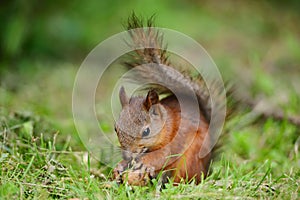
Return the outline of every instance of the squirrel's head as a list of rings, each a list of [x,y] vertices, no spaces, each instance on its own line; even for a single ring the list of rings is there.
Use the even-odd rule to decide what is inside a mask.
[[[150,90],[146,97],[147,98],[139,96],[128,98],[125,91],[123,87],[120,90],[119,95],[122,108],[119,118],[116,122],[115,126],[115,130],[118,136],[119,141],[123,150],[134,153],[141,153],[146,151],[151,150],[154,145],[159,145],[161,134],[164,128],[165,122],[167,118],[167,112],[163,105],[160,103],[158,94],[154,90]]]

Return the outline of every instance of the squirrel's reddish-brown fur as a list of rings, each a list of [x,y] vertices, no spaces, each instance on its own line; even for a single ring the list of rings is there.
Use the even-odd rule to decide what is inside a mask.
[[[206,176],[210,160],[210,153],[203,158],[200,157],[199,152],[202,147],[203,149],[203,141],[205,136],[208,136],[208,122],[203,118],[201,118],[201,125],[193,124],[189,118],[189,116],[180,116],[180,108],[177,99],[173,96],[165,99],[160,103],[169,109],[169,118],[166,122],[168,128],[167,128],[159,133],[160,139],[164,141],[163,145],[155,146],[155,149],[141,158],[141,162],[147,165],[154,167],[158,173],[162,169],[170,171],[170,177],[174,177],[174,182],[180,182],[181,179],[188,180],[195,178],[197,184],[200,181],[202,172],[204,176]],[[185,127],[184,130],[178,132],[179,121]],[[176,155],[172,157],[167,157],[171,155]],[[169,141],[165,139],[169,137]]]

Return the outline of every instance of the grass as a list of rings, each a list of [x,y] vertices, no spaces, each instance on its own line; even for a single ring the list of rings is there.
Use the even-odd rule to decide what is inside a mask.
[[[231,199],[235,198],[246,199],[258,198],[269,199],[299,199],[299,178],[300,174],[299,165],[299,153],[297,149],[299,144],[299,138],[296,127],[286,122],[277,122],[270,119],[258,126],[244,127],[237,131],[233,131],[225,141],[222,151],[217,160],[213,162],[210,176],[199,185],[189,184],[181,184],[175,188],[171,183],[166,185],[161,191],[157,181],[153,180],[153,185],[146,187],[133,187],[126,185],[118,185],[110,179],[110,170],[96,162],[84,151],[73,151],[68,141],[57,143],[62,134],[54,131],[54,137],[46,139],[45,130],[50,132],[48,123],[45,127],[39,127],[41,120],[31,116],[20,114],[15,114],[6,118],[1,117],[2,130],[1,134],[0,181],[0,195],[2,199],[20,198],[39,199],[73,198],[88,199],[138,199],[142,197],[146,199],[154,198],[169,199],[189,199],[193,198],[214,199]]]
[[[14,22],[1,39],[6,39],[5,45],[12,47],[6,51],[7,57],[17,54],[13,61],[0,60],[0,199],[168,199],[300,199],[300,160],[299,149],[300,143],[299,128],[285,120],[277,121],[270,117],[263,119],[252,110],[245,107],[229,120],[225,128],[228,133],[222,140],[222,146],[212,164],[210,175],[198,185],[190,184],[181,184],[175,188],[170,182],[161,190],[157,180],[153,180],[153,184],[146,187],[133,187],[126,185],[117,185],[111,178],[111,169],[95,160],[86,150],[80,140],[74,127],[71,109],[72,89],[77,69],[87,52],[99,42],[122,28],[120,21],[126,18],[133,9],[148,16],[157,13],[157,24],[168,28],[172,28],[187,34],[199,41],[211,55],[220,69],[225,80],[230,80],[236,83],[238,91],[245,93],[246,97],[264,101],[272,108],[281,108],[286,115],[299,115],[299,106],[300,98],[299,83],[300,44],[297,9],[290,8],[275,4],[261,3],[223,3],[213,2],[194,3],[150,1],[131,1],[125,5],[117,4],[112,6],[103,2],[100,6],[105,10],[100,13],[96,1],[91,5],[73,4],[67,9],[57,10],[54,16],[43,15],[43,18],[29,19],[25,12],[24,21],[31,20],[34,28],[24,36],[18,30],[18,17],[11,14]],[[113,122],[108,116],[108,106],[101,105],[101,97],[96,96],[99,121],[108,134],[113,134]],[[51,27],[58,24],[62,32],[54,33]],[[57,59],[57,54],[68,55],[63,59]],[[35,40],[23,41],[32,34]],[[56,46],[52,44],[53,37],[59,41]],[[108,77],[111,86],[115,77]],[[11,31],[18,35],[11,36]],[[21,44],[34,45],[28,47]],[[75,8],[79,13],[74,13]]]

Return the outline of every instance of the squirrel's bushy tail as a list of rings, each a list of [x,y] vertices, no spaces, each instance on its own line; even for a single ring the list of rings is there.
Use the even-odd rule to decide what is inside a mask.
[[[211,109],[210,92],[219,92],[217,87],[212,91],[208,91],[206,85],[201,76],[193,79],[185,72],[180,71],[169,61],[166,48],[166,44],[163,43],[163,34],[154,28],[153,17],[152,17],[145,22],[143,19],[139,18],[133,13],[128,20],[127,28],[129,32],[132,41],[127,41],[128,45],[129,45],[136,50],[131,53],[128,59],[124,63],[125,66],[130,69],[134,68],[137,74],[130,78],[139,83],[146,83],[157,90],[157,92],[167,94],[172,94],[188,96],[192,93],[197,97],[200,109],[206,119],[210,122],[211,114]]]
[[[163,35],[154,28],[154,19],[153,21],[154,16],[150,17],[147,21],[145,27],[143,18],[139,18],[133,13],[129,19],[126,28],[128,31],[132,40],[132,44],[127,41],[129,45],[135,49],[135,54],[131,55],[131,59],[124,63],[129,67],[134,67],[139,65],[152,63],[161,64],[168,64],[168,60],[167,55],[166,46],[163,46]]]

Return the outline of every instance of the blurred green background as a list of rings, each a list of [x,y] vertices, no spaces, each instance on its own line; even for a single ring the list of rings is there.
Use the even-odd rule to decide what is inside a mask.
[[[300,1],[294,0],[283,1],[275,0],[255,1],[247,0],[243,1],[147,0],[73,1],[2,0],[0,4],[0,94],[0,197],[5,196],[9,199],[28,197],[42,199],[47,197],[54,198],[88,197],[92,199],[106,198],[111,199],[118,194],[121,199],[129,197],[140,199],[145,195],[149,198],[157,197],[155,186],[145,193],[144,189],[132,191],[128,186],[120,187],[109,181],[109,170],[89,157],[77,136],[72,117],[72,90],[76,73],[84,59],[94,47],[107,38],[124,30],[123,25],[133,11],[139,16],[149,17],[156,14],[156,26],[177,30],[197,40],[209,53],[219,68],[225,81],[233,83],[235,87],[235,93],[244,100],[242,104],[248,101],[256,103],[260,102],[260,110],[265,107],[272,111],[280,108],[285,116],[300,116]],[[221,160],[214,162],[212,175],[202,184],[196,187],[191,187],[182,185],[173,189],[172,185],[167,186],[160,195],[172,199],[182,197],[193,198],[200,195],[207,198],[244,197],[258,198],[299,199],[300,172],[299,153],[300,140],[298,127],[283,120],[276,121],[270,117],[260,119],[251,108],[245,106],[227,125],[228,138],[223,141]],[[109,106],[105,109],[97,104],[98,117],[104,131],[113,133],[113,121],[107,117]],[[101,104],[101,98],[96,100]]]
[[[40,2],[33,0],[28,1],[17,0],[13,1],[2,1],[0,9],[1,22],[0,71],[0,108],[6,113],[18,111],[34,113],[47,119],[54,123],[55,128],[72,135],[76,132],[73,125],[71,109],[71,96],[73,83],[77,70],[87,54],[98,44],[110,36],[124,30],[123,25],[132,11],[146,18],[155,14],[157,26],[173,29],[186,34],[197,40],[210,54],[220,69],[225,80],[235,83],[238,91],[242,91],[242,96],[255,99],[259,97],[266,98],[276,106],[283,107],[286,112],[297,113],[300,93],[299,81],[300,69],[300,28],[299,23],[300,15],[299,11],[300,5],[299,1],[262,1],[258,2],[250,1],[237,2],[233,1],[220,2],[216,1],[197,1],[193,0],[185,1],[176,0],[156,1],[144,1],[132,0],[124,2],[120,0],[102,1],[93,0],[88,2],[78,1],[48,1]]]

